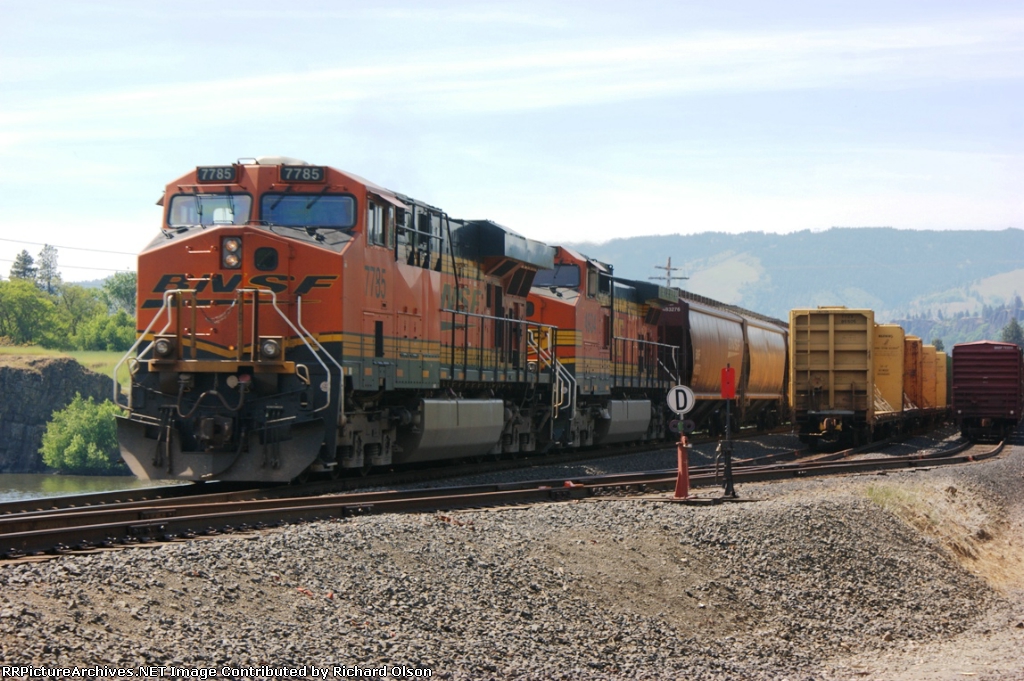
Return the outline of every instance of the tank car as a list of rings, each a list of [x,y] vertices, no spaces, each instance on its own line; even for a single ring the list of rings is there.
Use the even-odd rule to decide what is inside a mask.
[[[676,300],[661,313],[658,330],[660,341],[680,348],[682,382],[693,390],[697,403],[687,418],[693,421],[695,428],[715,434],[725,431],[725,402],[721,396],[721,370],[731,366],[736,372],[736,408],[733,422],[739,426],[752,426],[762,429],[773,427],[787,418],[785,386],[788,330],[784,322],[685,291],[677,291]]]
[[[998,441],[1010,435],[1020,422],[1024,404],[1024,358],[1020,347],[1011,343],[980,341],[955,345],[952,350],[952,410],[955,421],[964,437],[974,441]]]
[[[555,250],[489,221],[452,219],[442,210],[331,167],[281,157],[244,160],[230,165],[198,167],[166,186],[161,231],[139,256],[138,342],[123,362],[130,364],[131,384],[114,392],[125,412],[117,421],[122,456],[139,478],[285,482],[315,471],[333,474],[349,469],[536,449],[565,371],[535,343],[559,332],[526,320],[527,300],[536,272],[553,269]]]

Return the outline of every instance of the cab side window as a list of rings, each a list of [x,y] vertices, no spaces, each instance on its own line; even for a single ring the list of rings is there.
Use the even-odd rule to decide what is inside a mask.
[[[367,205],[367,225],[366,230],[367,238],[367,242],[374,245],[384,246],[386,244],[384,227],[385,217],[385,208],[371,201]]]
[[[595,297],[598,292],[598,282],[599,278],[598,271],[592,266],[587,266],[587,297]]]
[[[384,233],[383,237],[384,245],[390,249],[395,248],[395,234],[396,212],[394,205],[387,205],[384,223]]]

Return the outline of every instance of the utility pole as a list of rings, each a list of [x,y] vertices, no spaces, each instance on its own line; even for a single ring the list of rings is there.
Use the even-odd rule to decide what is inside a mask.
[[[689,277],[678,275],[680,276],[674,276],[672,271],[682,271],[684,267],[673,267],[670,255],[665,266],[657,265],[653,266],[657,269],[662,269],[666,271],[666,276],[653,276],[648,278],[652,280],[666,281],[666,285],[669,289],[673,287],[673,280],[687,280]]]

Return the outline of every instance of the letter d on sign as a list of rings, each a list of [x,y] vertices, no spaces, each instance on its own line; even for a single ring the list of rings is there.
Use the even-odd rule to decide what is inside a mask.
[[[686,386],[679,385],[670,389],[666,395],[666,401],[670,410],[681,416],[693,409],[695,398],[693,392]]]

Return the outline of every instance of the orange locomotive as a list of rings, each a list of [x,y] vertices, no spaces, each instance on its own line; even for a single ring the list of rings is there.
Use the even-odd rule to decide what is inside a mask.
[[[139,256],[138,343],[127,356],[132,384],[114,395],[127,412],[117,420],[122,456],[137,476],[148,479],[290,481],[311,471],[332,472],[430,460],[536,450],[554,443],[573,445],[644,437],[662,430],[654,403],[674,380],[663,348],[651,342],[656,304],[649,284],[616,282],[606,266],[558,249],[559,264],[576,264],[587,285],[573,290],[552,282],[530,295],[537,271],[555,272],[556,249],[486,221],[453,220],[441,210],[338,170],[283,158],[261,158],[224,166],[199,167],[166,186],[162,231]]]
[[[551,432],[551,439],[568,447],[660,438],[667,432],[665,393],[679,382],[678,347],[656,342],[661,308],[677,300],[677,291],[655,285],[613,277],[612,266],[589,258],[564,247],[557,247],[554,267],[537,274],[528,304],[528,319],[557,329],[554,352],[559,370]]]

